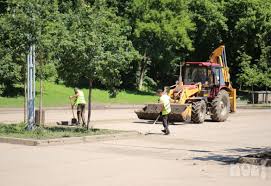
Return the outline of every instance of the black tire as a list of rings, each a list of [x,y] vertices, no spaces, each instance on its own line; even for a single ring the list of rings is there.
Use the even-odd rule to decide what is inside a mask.
[[[227,120],[230,110],[230,100],[228,92],[225,90],[221,90],[218,94],[214,99],[211,104],[211,117],[212,121],[221,122],[223,122]]]
[[[194,102],[193,101],[192,106],[191,120],[193,123],[197,123],[199,124],[204,122],[205,121],[206,111],[207,110],[205,101],[203,100],[200,101]]]

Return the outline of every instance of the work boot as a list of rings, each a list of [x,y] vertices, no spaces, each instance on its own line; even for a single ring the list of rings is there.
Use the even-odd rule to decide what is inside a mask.
[[[164,129],[162,130],[161,130],[165,135],[167,131]]]
[[[169,129],[168,131],[165,131],[167,132],[163,135],[169,135],[170,133]]]
[[[167,128],[165,131],[165,135],[169,135],[170,133],[169,129]]]

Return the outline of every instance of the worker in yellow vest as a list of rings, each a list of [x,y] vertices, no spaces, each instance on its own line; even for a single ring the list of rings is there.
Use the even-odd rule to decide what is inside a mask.
[[[85,117],[85,111],[86,103],[83,91],[79,90],[81,89],[75,88],[74,89],[75,95],[71,96],[70,95],[70,99],[75,99],[73,106],[77,106],[77,113],[78,123],[76,124],[80,125],[81,119],[82,121],[83,127],[86,126]]]
[[[168,93],[159,89],[158,91],[157,89],[157,94],[159,97],[159,103],[163,104],[162,105],[162,109],[160,114],[162,117],[163,124],[164,128],[165,129],[161,131],[166,135],[169,135],[170,133],[168,126],[168,116],[171,111],[170,101],[170,97],[166,94]]]

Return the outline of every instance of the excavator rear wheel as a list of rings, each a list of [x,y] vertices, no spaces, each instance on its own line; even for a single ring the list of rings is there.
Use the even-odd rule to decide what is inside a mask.
[[[221,90],[218,94],[214,99],[212,102],[211,113],[211,118],[213,121],[220,122],[226,121],[228,117],[230,110],[230,100],[228,92],[225,90]]]
[[[206,114],[206,104],[204,100],[200,100],[202,101],[193,102],[192,105],[191,121],[194,123],[198,123],[199,124],[204,122]]]

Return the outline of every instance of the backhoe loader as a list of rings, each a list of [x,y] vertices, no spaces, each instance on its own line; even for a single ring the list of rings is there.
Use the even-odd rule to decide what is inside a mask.
[[[231,84],[229,70],[227,63],[225,46],[223,45],[213,51],[208,61],[206,62],[185,62],[182,69],[182,73],[181,81],[174,87],[168,91],[167,91],[172,100],[171,106],[172,110],[169,116],[169,121],[173,122],[184,121],[190,121],[194,123],[202,123],[206,120],[206,115],[210,115],[212,120],[218,122],[223,122],[227,120],[230,112],[236,112],[236,89],[233,88]],[[143,109],[135,111],[139,119],[151,120],[155,120],[161,111],[162,105],[158,103],[154,104],[148,104]],[[175,91],[178,86],[179,92]]]

